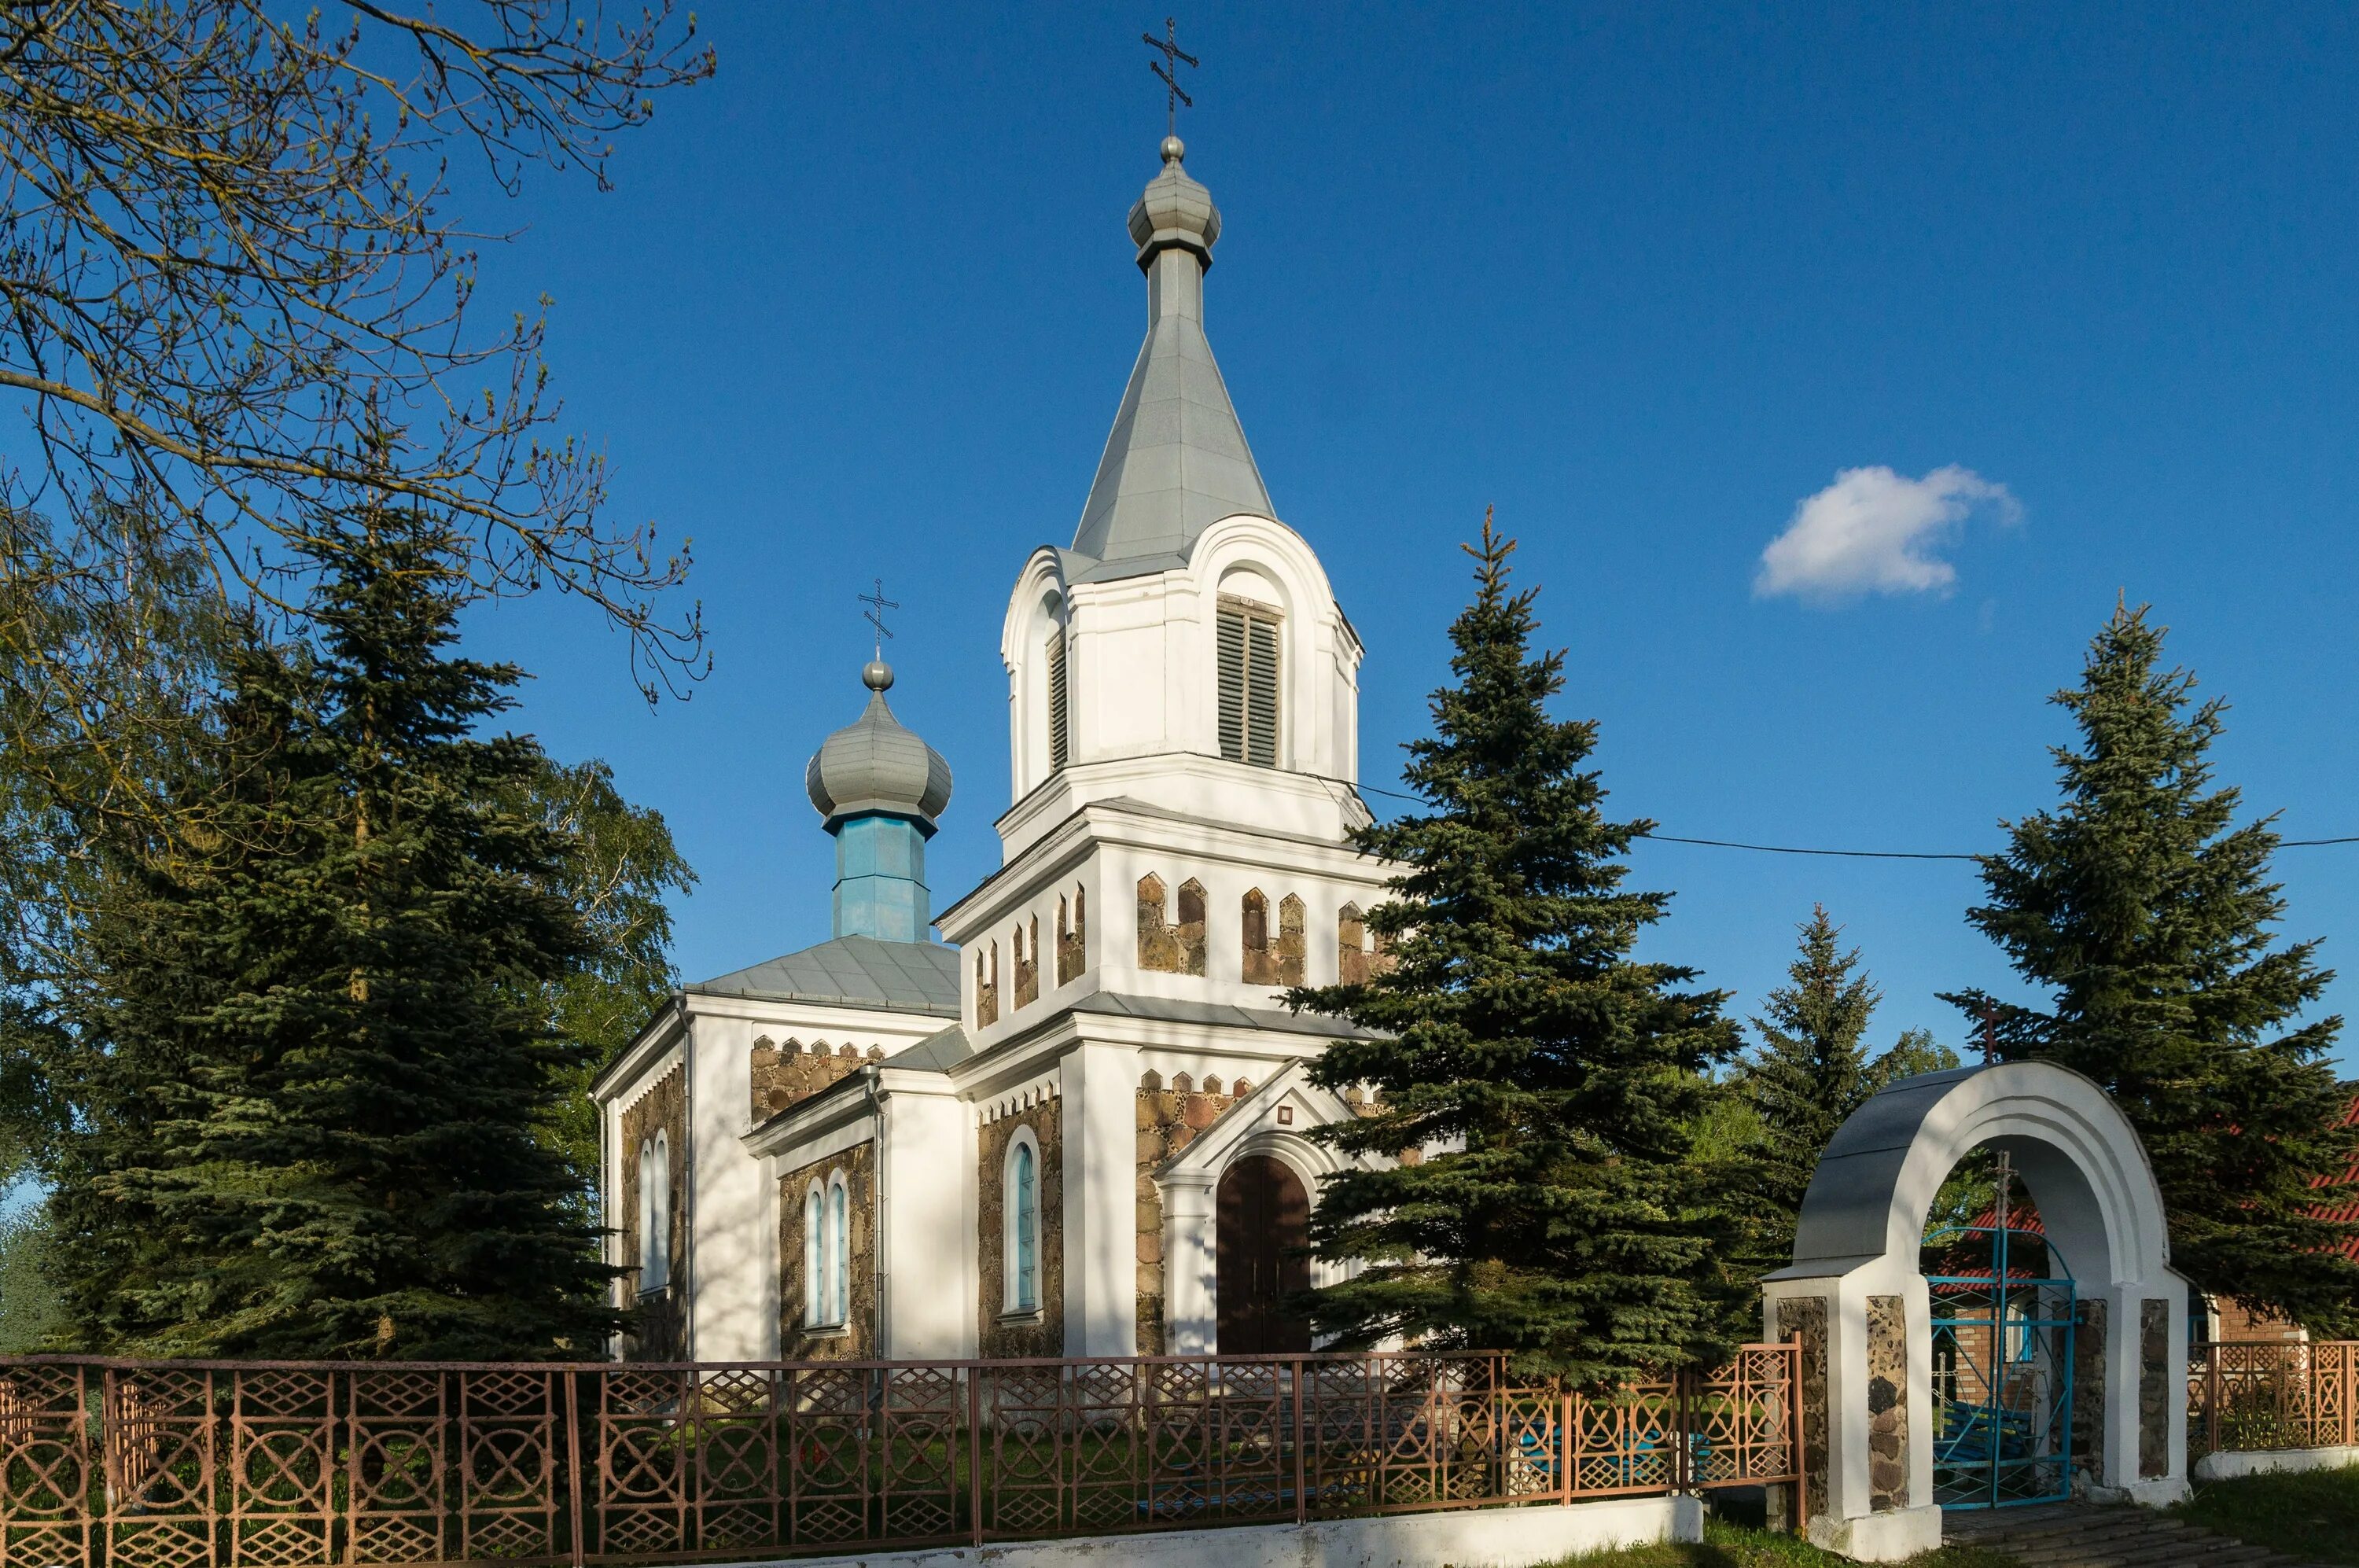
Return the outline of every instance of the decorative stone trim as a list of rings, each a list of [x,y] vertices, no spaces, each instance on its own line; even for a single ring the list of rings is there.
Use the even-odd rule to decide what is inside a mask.
[[[1201,1087],[1184,1072],[1174,1074],[1167,1090],[1159,1073],[1150,1070],[1142,1075],[1136,1096],[1136,1332],[1139,1355],[1168,1354],[1165,1317],[1165,1214],[1161,1190],[1153,1174],[1168,1157],[1184,1149],[1226,1113],[1252,1086],[1242,1081],[1225,1093],[1218,1076],[1207,1075]]]
[[[2073,1339],[2073,1391],[2071,1439],[2075,1471],[2088,1477],[2092,1485],[2104,1485],[2105,1440],[2104,1403],[2107,1338],[2107,1302],[2102,1299],[2082,1299],[2076,1302]]]
[[[886,1054],[881,1045],[872,1045],[864,1052],[852,1042],[812,1041],[808,1048],[793,1038],[777,1046],[766,1037],[757,1040],[751,1049],[749,1065],[751,1125],[756,1127],[854,1072],[864,1062],[881,1062]]]
[[[2143,1480],[2167,1475],[2170,1470],[2169,1432],[2172,1399],[2181,1396],[2169,1364],[2169,1301],[2147,1298],[2140,1300],[2139,1418],[2139,1475]]]
[[[1828,1434],[1828,1301],[1824,1296],[1781,1298],[1777,1302],[1777,1334],[1781,1341],[1799,1336],[1801,1344],[1802,1451],[1805,1497],[1812,1506],[1823,1511],[1827,1497]]]

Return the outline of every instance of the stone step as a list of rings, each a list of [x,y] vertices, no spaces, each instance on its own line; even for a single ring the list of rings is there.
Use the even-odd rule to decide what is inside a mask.
[[[2136,1508],[2059,1503],[2015,1510],[1962,1513],[1944,1520],[1946,1539],[2002,1551],[2028,1568],[2172,1568],[2178,1564],[2194,1564],[2198,1568],[2302,1568],[2286,1556],[2187,1525],[2183,1521]]]

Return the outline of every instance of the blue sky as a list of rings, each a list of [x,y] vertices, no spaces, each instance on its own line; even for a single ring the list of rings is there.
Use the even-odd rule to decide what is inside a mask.
[[[2359,833],[2351,774],[2359,483],[2357,11],[2320,5],[1351,7],[1214,4],[1180,17],[1181,44],[1203,59],[1180,129],[1224,216],[1206,324],[1279,514],[1316,547],[1364,641],[1363,778],[1395,785],[1399,743],[1421,732],[1467,580],[1457,547],[1494,503],[1571,673],[1561,713],[1598,718],[1612,806],[1692,836],[1880,849],[1988,849],[1999,821],[2049,802],[2062,713],[2046,704],[2120,593],[2154,604],[2177,656],[2234,703],[2219,769],[2296,837]],[[859,709],[866,640],[853,596],[881,573],[897,601],[895,708],[951,760],[959,789],[930,855],[937,909],[994,866],[1008,783],[998,624],[1027,550],[1070,538],[1145,321],[1123,214],[1155,167],[1164,104],[1137,35],[1162,16],[1106,6],[908,8],[732,1],[701,10],[721,69],[620,147],[614,191],[541,175],[513,203],[466,191],[468,216],[519,233],[484,259],[487,312],[552,298],[551,365],[571,424],[610,453],[617,511],[692,537],[715,670],[690,701],[649,712],[630,685],[624,646],[575,603],[551,597],[477,615],[474,644],[535,670],[522,718],[560,757],[606,757],[631,797],[663,811],[703,884],[678,907],[679,964],[696,978],[825,938],[831,850],[800,789],[806,757]],[[1965,1032],[1935,991],[2006,982],[1999,955],[1962,921],[1977,887],[1962,864],[1814,860],[1653,844],[1634,855],[1636,877],[1679,895],[1647,951],[1699,966],[1748,1012],[1790,957],[1793,925],[1823,899],[1886,990],[1877,1031]],[[2327,963],[2359,966],[2359,845],[2284,851],[2289,933],[2325,937]],[[1800,519],[1786,577],[1864,591],[1761,594],[1764,549]],[[1852,524],[1881,549],[1818,550]]]

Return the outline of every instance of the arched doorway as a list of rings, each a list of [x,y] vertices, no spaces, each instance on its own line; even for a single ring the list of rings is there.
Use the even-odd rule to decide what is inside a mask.
[[[1945,1178],[1977,1148],[2004,1160],[2055,1256],[2069,1260],[2069,1276],[2042,1271],[2037,1288],[2058,1296],[2057,1279],[2070,1279],[2069,1313],[2006,1278],[1993,1279],[1984,1323],[1957,1325],[1988,1355],[2027,1344],[2025,1334],[2069,1343],[2070,1383],[2012,1378],[1985,1405],[1989,1431],[2017,1419],[2018,1384],[2045,1400],[2040,1440],[2025,1472],[2046,1481],[2072,1467],[2095,1497],[2153,1504],[2185,1497],[2185,1281],[2168,1267],[2168,1231],[2160,1195],[2135,1129],[2098,1083],[2054,1064],[2014,1062],[1920,1075],[1891,1084],[1845,1122],[1821,1159],[1798,1220],[1793,1263],[1764,1280],[1766,1330],[1774,1338],[1799,1337],[1804,1346],[1804,1456],[1812,1541],[1863,1561],[1898,1561],[1940,1543],[1942,1500],[1936,1491],[1937,1443],[1974,1419],[1935,1408],[1936,1318],[1974,1315],[1939,1310],[1919,1257],[1928,1219]]]
[[[1309,1201],[1302,1181],[1284,1161],[1267,1155],[1247,1154],[1232,1162],[1221,1176],[1216,1194],[1216,1349],[1220,1355],[1274,1355],[1307,1352],[1312,1344],[1309,1322],[1285,1313],[1282,1304],[1289,1293],[1309,1288],[1310,1278],[1307,1255]]]

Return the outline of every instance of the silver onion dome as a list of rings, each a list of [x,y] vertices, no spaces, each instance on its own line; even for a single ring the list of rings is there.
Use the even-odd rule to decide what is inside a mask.
[[[895,718],[883,695],[895,681],[890,666],[879,659],[864,667],[862,679],[873,695],[858,721],[832,734],[810,760],[806,772],[806,789],[814,807],[831,822],[863,811],[885,811],[919,819],[930,832],[951,798],[953,779],[946,759]]]

